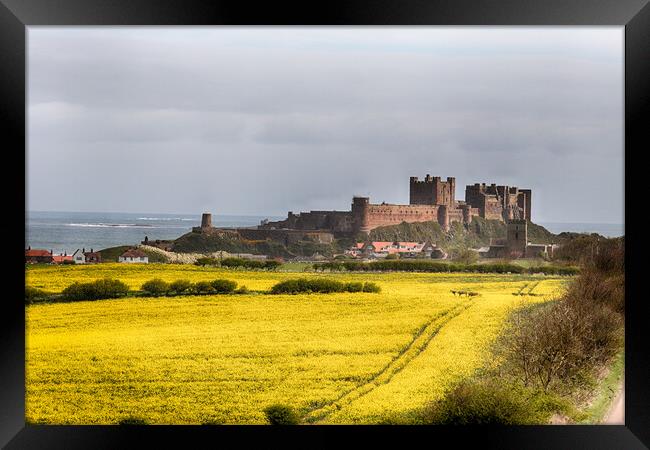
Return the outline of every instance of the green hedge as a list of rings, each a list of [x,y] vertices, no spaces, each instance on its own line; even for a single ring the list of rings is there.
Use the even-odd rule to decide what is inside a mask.
[[[527,269],[519,265],[508,263],[464,264],[422,260],[383,260],[371,262],[351,261],[336,261],[314,264],[314,270],[319,271],[329,270],[334,271],[395,271],[418,272],[461,272],[484,273],[514,273],[518,274],[529,273],[542,273],[556,275],[574,275],[580,272],[578,267],[546,266]]]
[[[237,287],[237,283],[235,281],[223,279],[216,279],[211,282],[211,286],[213,287],[215,293],[222,294],[233,293]]]
[[[274,294],[320,293],[355,292],[371,292],[376,293],[382,290],[377,284],[367,282],[363,284],[359,282],[344,283],[335,280],[315,278],[314,279],[302,278],[290,279],[280,282],[273,286],[270,292]]]
[[[298,415],[292,407],[284,405],[279,404],[275,404],[268,407],[264,409],[264,412],[268,421],[272,425],[295,425],[299,424],[300,420]]]
[[[114,298],[125,296],[129,290],[127,285],[121,281],[116,279],[104,278],[93,282],[83,283],[76,282],[62,290],[62,298],[66,300],[90,300]]]
[[[273,260],[263,261],[243,259],[244,258],[226,258],[221,261],[221,266],[224,267],[235,268],[262,269],[273,270],[278,268],[281,264],[280,262]]]
[[[188,280],[184,279],[180,279],[174,281],[170,283],[170,291],[176,294],[181,294],[187,292],[191,289],[192,285],[192,283]]]
[[[194,264],[198,266],[218,266],[220,261],[216,258],[210,257],[200,257],[202,258],[198,258]]]
[[[498,381],[467,381],[461,382],[449,392],[440,400],[432,405],[425,413],[425,423],[437,425],[487,425],[491,424],[506,425],[525,425],[539,423],[540,418],[531,406],[527,398],[511,386],[502,384]]]
[[[25,303],[30,304],[38,302],[47,300],[49,298],[50,294],[40,289],[26,285],[25,290]]]
[[[160,279],[156,278],[146,282],[142,285],[141,290],[153,296],[158,296],[167,294],[170,290],[170,284]]]

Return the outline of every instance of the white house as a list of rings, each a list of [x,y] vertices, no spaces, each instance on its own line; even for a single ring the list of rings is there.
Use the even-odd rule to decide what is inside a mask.
[[[123,263],[148,263],[148,257],[143,251],[136,249],[129,249],[122,254],[118,258],[118,262]]]
[[[85,264],[86,261],[85,258],[84,252],[79,249],[77,249],[72,255],[74,263],[77,264]]]

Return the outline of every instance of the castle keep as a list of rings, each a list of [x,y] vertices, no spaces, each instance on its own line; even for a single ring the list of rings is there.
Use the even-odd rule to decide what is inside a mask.
[[[454,177],[449,177],[444,181],[439,177],[431,177],[428,173],[422,181],[417,177],[410,177],[410,193],[409,204],[372,204],[368,197],[353,197],[350,211],[313,211],[296,214],[289,212],[286,220],[271,222],[264,222],[258,226],[258,230],[311,230],[331,233],[335,235],[351,235],[360,232],[368,232],[376,227],[406,223],[432,221],[437,221],[445,231],[449,230],[451,223],[456,222],[468,225],[475,216],[490,219],[504,221],[522,220],[531,221],[531,190],[508,186],[477,184],[466,186],[465,201],[455,200],[456,181]]]

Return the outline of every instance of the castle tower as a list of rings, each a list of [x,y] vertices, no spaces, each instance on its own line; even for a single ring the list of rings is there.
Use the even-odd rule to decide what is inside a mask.
[[[211,213],[203,213],[202,216],[201,227],[202,229],[207,228],[211,228],[212,226],[211,217]]]
[[[438,222],[442,228],[445,232],[449,231],[450,227],[449,221],[448,208],[446,205],[440,205],[437,212],[438,216]]]
[[[369,197],[360,197],[354,196],[351,209],[353,218],[353,230],[356,232],[360,232],[367,233],[370,231],[369,224],[368,210],[369,204]]]
[[[526,255],[527,241],[527,220],[513,220],[508,222],[507,223],[506,246],[508,255],[515,257],[523,257]]]
[[[410,199],[409,203],[412,205],[446,205],[452,208],[456,208],[455,193],[455,177],[448,177],[446,181],[442,181],[440,176],[432,176],[428,173],[422,182],[416,177],[410,177]]]

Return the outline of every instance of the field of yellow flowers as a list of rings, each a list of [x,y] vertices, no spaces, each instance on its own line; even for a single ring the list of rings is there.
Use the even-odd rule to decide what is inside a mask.
[[[228,295],[137,298],[30,305],[26,307],[26,420],[31,423],[66,424],[115,424],[126,418],[137,418],[152,424],[267,423],[262,409],[277,402],[295,407],[305,423],[379,423],[389,420],[416,422],[418,408],[444,395],[451,385],[490,362],[490,347],[511,310],[534,302],[548,301],[560,293],[567,278],[523,275],[386,273],[327,273],[308,276],[334,278],[340,281],[372,281],[382,286],[381,294],[367,293],[290,295]],[[135,290],[151,278],[195,281],[229,278],[254,290],[266,290],[278,281],[304,274],[284,272],[231,271],[183,265],[137,265],[104,264],[83,266],[33,267],[26,272],[27,285],[57,293],[74,281],[89,281],[107,276],[120,279]],[[480,294],[470,298],[453,295],[451,290],[469,290]],[[537,296],[511,295],[516,292],[534,292]]]

